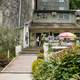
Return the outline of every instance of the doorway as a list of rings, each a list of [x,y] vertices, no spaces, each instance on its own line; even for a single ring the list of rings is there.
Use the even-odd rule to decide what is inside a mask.
[[[44,42],[47,37],[48,39],[48,35],[51,33],[47,32],[42,32],[44,33],[36,33],[36,46],[38,47],[42,47]]]
[[[45,41],[46,39],[47,41],[49,36],[54,36],[52,32],[44,32],[42,33],[36,33],[36,46],[39,47],[43,46],[43,45]]]

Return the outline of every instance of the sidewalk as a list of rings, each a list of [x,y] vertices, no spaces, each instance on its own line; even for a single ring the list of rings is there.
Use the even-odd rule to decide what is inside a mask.
[[[32,78],[31,74],[7,74],[3,73],[5,74],[0,74],[0,80],[32,80]]]
[[[32,75],[30,73],[32,72],[31,68],[32,66],[32,62],[37,58],[35,54],[24,54],[19,56],[10,64],[1,72],[4,72],[0,74],[0,80],[32,80]]]

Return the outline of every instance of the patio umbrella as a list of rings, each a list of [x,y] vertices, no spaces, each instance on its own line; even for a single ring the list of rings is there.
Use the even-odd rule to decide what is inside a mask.
[[[68,39],[72,40],[76,39],[76,35],[70,32],[64,32],[59,34],[59,39],[64,40],[64,39]]]

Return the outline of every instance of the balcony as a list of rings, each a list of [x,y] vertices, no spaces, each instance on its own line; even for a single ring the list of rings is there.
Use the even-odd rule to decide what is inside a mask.
[[[67,11],[55,10],[57,11],[53,10],[44,10],[46,11],[42,10],[38,10],[40,11],[37,10],[35,12],[34,10],[33,18],[33,22],[36,23],[74,23],[75,21],[73,13],[71,15],[71,11]],[[66,19],[65,17],[64,13],[65,15],[66,13],[68,17]],[[63,18],[60,18],[60,14],[63,14],[62,17]]]

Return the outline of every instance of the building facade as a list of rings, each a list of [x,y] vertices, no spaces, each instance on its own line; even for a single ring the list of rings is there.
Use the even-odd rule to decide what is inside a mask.
[[[6,26],[15,27],[19,27],[21,35],[20,33],[21,38],[20,36],[20,42],[23,46],[24,48],[27,47],[31,46],[32,47],[36,47],[36,46],[38,47],[42,46],[43,35],[47,35],[46,36],[50,34],[55,36],[56,37],[59,33],[63,32],[68,31],[78,34],[79,37],[80,35],[79,36],[80,30],[80,25],[77,24],[76,21],[75,11],[69,9],[69,0],[2,0],[0,8],[0,26]],[[41,45],[37,46],[37,37],[39,37],[40,43],[40,44]]]
[[[45,37],[51,34],[52,35],[55,37],[59,35],[59,33],[64,32],[69,32],[76,33],[79,38],[80,34],[80,29],[79,25],[76,24],[76,20],[75,11],[69,9],[69,0],[34,0],[35,5],[34,10],[32,21],[30,28],[30,39],[29,37],[30,41],[29,39],[30,43],[30,46],[35,47],[33,46],[37,46],[37,38],[39,35],[40,41],[40,45],[38,46],[42,46],[42,42],[41,42],[43,38],[43,35],[47,35]]]

